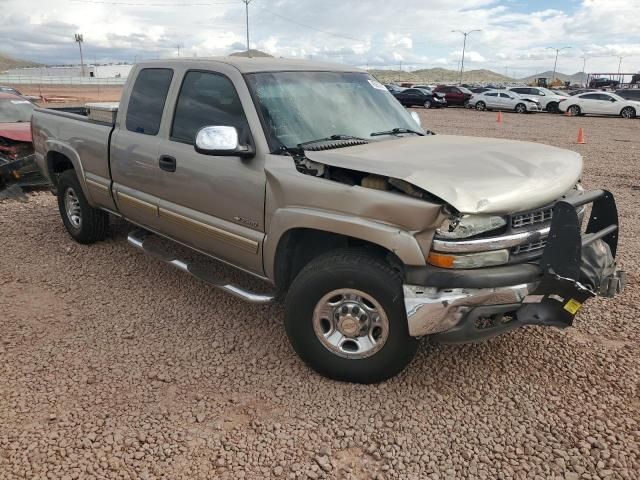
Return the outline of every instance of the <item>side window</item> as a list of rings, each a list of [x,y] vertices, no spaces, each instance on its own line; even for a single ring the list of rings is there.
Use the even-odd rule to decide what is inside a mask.
[[[583,95],[579,98],[585,99],[596,100],[600,100],[601,98],[600,94],[585,94],[587,95]]]
[[[132,90],[127,110],[126,121],[126,129],[133,132],[149,135],[157,135],[160,125],[167,94],[172,80],[173,72],[171,69],[148,68],[141,70],[136,79]]]
[[[528,90],[530,89],[522,88],[514,88],[510,90],[512,91],[519,94],[524,94],[529,93]]]
[[[606,94],[599,94],[599,99],[604,101],[608,101],[609,102],[613,100],[613,97],[610,96]]]
[[[185,75],[177,101],[174,116],[171,134],[171,139],[193,144],[197,133],[204,126],[232,126],[237,128],[241,141],[249,135],[248,127],[241,103],[234,86],[229,79],[221,75],[209,72],[191,71]]]
[[[497,97],[498,95],[497,93],[493,92],[491,93],[487,93],[484,95],[492,97]]]

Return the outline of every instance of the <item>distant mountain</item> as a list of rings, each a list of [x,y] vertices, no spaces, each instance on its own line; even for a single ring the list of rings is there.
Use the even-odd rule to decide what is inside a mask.
[[[571,75],[564,74],[559,72],[555,72],[555,78],[559,79],[564,82],[568,81],[572,84],[576,83],[579,84],[583,83],[585,79],[585,74],[582,72],[578,72]],[[535,79],[540,78],[547,78],[550,80],[552,80],[554,76],[553,71],[544,71],[546,72],[539,73],[520,79],[521,82],[527,83],[535,81]]]
[[[10,69],[16,68],[31,67],[38,66],[39,64],[33,62],[16,59],[0,54],[0,73]]]
[[[370,70],[368,71],[382,83],[401,82],[428,83],[428,84],[441,83],[457,83],[460,79],[460,71],[452,70],[441,68],[432,68],[411,71],[385,70]],[[472,70],[463,72],[463,83],[497,83],[514,82],[514,79],[486,69]]]
[[[250,49],[252,50],[231,53],[229,56],[242,57],[271,57],[273,56],[269,54],[255,49]]]

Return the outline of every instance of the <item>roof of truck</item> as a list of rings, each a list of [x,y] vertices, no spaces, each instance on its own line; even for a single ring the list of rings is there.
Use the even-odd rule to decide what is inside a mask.
[[[267,57],[196,57],[194,58],[186,58],[154,60],[141,62],[141,65],[150,66],[160,64],[163,66],[167,66],[187,64],[200,64],[223,63],[235,67],[242,73],[270,72],[277,71],[330,71],[353,72],[362,72],[365,71],[348,65],[302,60]]]

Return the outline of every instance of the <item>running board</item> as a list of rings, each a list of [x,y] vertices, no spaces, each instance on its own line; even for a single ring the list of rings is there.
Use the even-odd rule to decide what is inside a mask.
[[[213,276],[203,268],[198,268],[198,264],[188,263],[178,258],[168,249],[161,246],[152,244],[146,240],[152,238],[153,234],[144,230],[135,230],[128,234],[127,241],[133,246],[143,251],[147,254],[153,257],[171,265],[184,272],[188,273],[197,278],[217,288],[245,301],[256,304],[266,304],[270,303],[275,299],[275,295],[254,293],[229,283],[223,279],[217,278]]]

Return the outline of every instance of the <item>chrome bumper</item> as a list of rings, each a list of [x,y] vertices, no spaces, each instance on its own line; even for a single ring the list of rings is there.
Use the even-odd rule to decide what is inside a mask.
[[[537,283],[496,288],[482,289],[451,289],[439,290],[434,288],[412,285],[403,285],[404,298],[409,330],[409,334],[414,337],[424,336],[446,331],[458,324],[473,307],[484,305],[497,305],[521,303],[527,295],[535,290]]]

